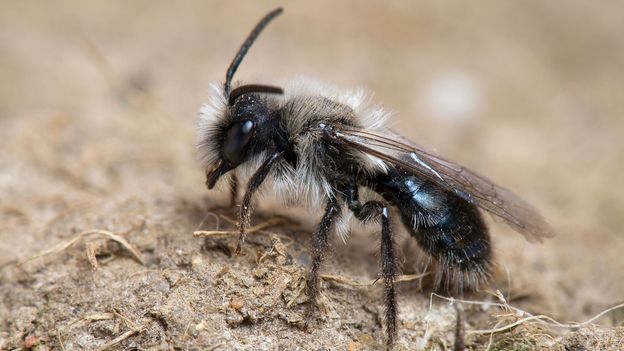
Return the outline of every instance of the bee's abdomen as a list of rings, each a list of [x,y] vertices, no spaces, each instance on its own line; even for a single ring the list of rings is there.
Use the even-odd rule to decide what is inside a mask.
[[[412,197],[410,206],[398,206],[404,223],[423,248],[439,261],[456,266],[463,270],[477,268],[490,258],[490,244],[486,226],[477,208],[459,197],[449,193],[442,193],[434,187],[432,183],[425,182],[419,191],[418,197]],[[438,207],[432,208],[417,200],[423,197],[437,197]],[[408,204],[411,199],[406,199]]]
[[[491,247],[487,228],[477,207],[456,195],[441,188],[434,183],[391,168],[388,174],[380,175],[371,180],[370,186],[398,209],[403,223],[422,249],[434,258],[447,276],[447,280],[464,277],[470,279],[463,285],[473,285],[489,275],[491,267]],[[449,275],[460,275],[450,279]]]

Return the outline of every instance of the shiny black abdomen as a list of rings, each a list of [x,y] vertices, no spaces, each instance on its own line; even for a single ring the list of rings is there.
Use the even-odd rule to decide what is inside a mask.
[[[387,174],[381,174],[368,179],[368,186],[380,194],[392,205],[398,209],[403,223],[422,248],[441,264],[447,270],[452,270],[456,268],[463,272],[473,271],[484,274],[488,274],[490,269],[491,249],[487,228],[477,207],[458,196],[441,188],[432,182],[394,168],[390,168]]]

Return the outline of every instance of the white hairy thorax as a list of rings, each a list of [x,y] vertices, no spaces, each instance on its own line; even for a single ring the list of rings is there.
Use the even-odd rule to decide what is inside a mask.
[[[351,109],[356,123],[361,129],[369,131],[382,131],[387,129],[386,122],[390,114],[381,108],[370,103],[370,95],[361,89],[351,90],[341,90],[312,78],[298,77],[282,83],[284,94],[267,96],[281,106],[297,98],[297,105],[302,107],[286,116],[286,124],[289,132],[296,130],[311,116],[323,115],[322,105],[311,102],[320,96]],[[325,205],[327,197],[334,193],[331,186],[318,169],[324,165],[315,163],[315,157],[311,150],[302,145],[311,145],[311,143],[298,143],[295,147],[299,162],[296,169],[285,163],[281,164],[278,171],[273,170],[261,187],[260,193],[287,205],[302,205],[312,212],[319,213]],[[223,92],[223,84],[212,83],[208,102],[200,107],[197,140],[199,161],[204,170],[219,160],[218,147],[212,143],[212,138],[217,122],[226,117],[228,103]],[[235,170],[237,176],[244,183],[256,171],[268,155],[263,153],[238,166]],[[372,173],[377,172],[386,172],[385,163],[376,157],[364,153],[358,152],[363,171]],[[350,211],[343,211],[343,215],[336,225],[336,232],[344,239],[355,222]],[[363,199],[379,198],[378,194],[365,190],[361,194]],[[314,134],[297,137],[314,138]]]

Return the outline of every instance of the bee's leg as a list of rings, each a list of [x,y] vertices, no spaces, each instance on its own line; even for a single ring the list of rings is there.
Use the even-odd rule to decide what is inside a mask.
[[[461,306],[456,304],[455,306],[456,312],[456,325],[454,345],[453,351],[461,351],[465,350],[465,322]]]
[[[386,325],[388,337],[387,346],[392,346],[397,334],[397,316],[398,312],[396,294],[394,283],[397,273],[397,261],[392,229],[388,213],[388,208],[384,206],[381,210],[382,226],[382,234],[380,252],[382,273],[384,280],[386,299]]]
[[[230,186],[230,204],[233,208],[236,204],[238,192],[238,178],[235,172],[235,170],[232,170],[232,174],[231,175],[229,184]]]
[[[308,293],[310,300],[310,305],[307,312],[305,322],[307,326],[314,308],[316,306],[320,283],[319,278],[319,270],[324,259],[328,246],[329,236],[334,227],[335,220],[340,216],[341,210],[336,198],[330,198],[327,203],[326,209],[319,225],[312,239],[312,260],[309,278],[308,281]]]
[[[246,229],[249,225],[251,214],[251,203],[253,195],[262,183],[265,180],[271,169],[281,157],[281,153],[274,153],[266,159],[250,179],[240,208],[238,228],[240,233],[237,247],[235,253],[240,254],[243,245],[246,237]]]
[[[356,183],[347,187],[345,194],[346,200],[349,208],[360,221],[367,222],[381,217],[381,237],[380,254],[381,272],[384,280],[386,304],[385,318],[386,322],[387,338],[387,348],[392,347],[397,334],[397,316],[398,312],[396,294],[394,284],[397,273],[397,261],[392,228],[387,205],[379,201],[369,201],[362,204],[359,200],[358,190]]]

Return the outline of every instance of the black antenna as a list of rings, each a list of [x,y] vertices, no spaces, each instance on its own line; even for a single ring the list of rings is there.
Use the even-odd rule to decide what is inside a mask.
[[[271,11],[260,20],[242,44],[236,55],[232,61],[226,73],[226,79],[224,85],[224,91],[225,97],[229,99],[232,79],[238,67],[247,53],[249,49],[262,31],[274,18],[283,12],[283,8],[279,7]]]
[[[272,86],[259,84],[246,84],[248,85],[243,85],[236,88],[232,90],[229,96],[228,101],[230,105],[233,105],[237,98],[244,94],[251,93],[260,93],[279,94],[283,94],[283,89],[279,87]]]

